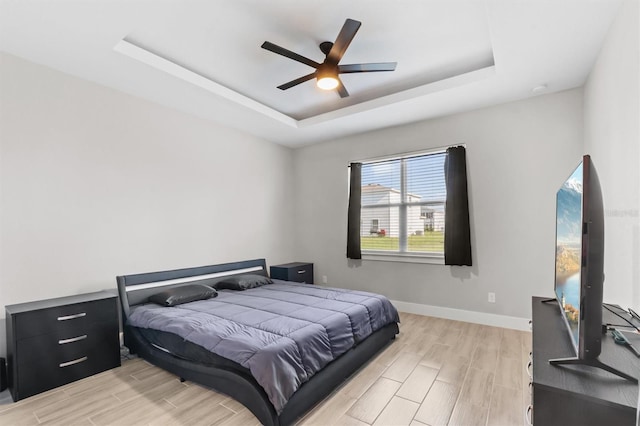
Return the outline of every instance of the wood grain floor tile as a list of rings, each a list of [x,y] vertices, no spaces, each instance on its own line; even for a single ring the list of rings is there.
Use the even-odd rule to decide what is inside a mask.
[[[247,409],[241,403],[234,399],[230,397],[225,396],[223,400],[219,403],[223,406],[232,411],[236,413],[238,413]]]
[[[169,412],[169,411],[177,409],[164,400],[156,401],[150,401],[143,398],[136,398],[123,403],[115,407],[112,407],[106,410],[99,411],[99,414],[91,415],[88,419],[97,426],[116,425],[126,425],[130,426],[137,425],[145,425]],[[75,424],[73,422],[68,424]]]
[[[350,398],[360,398],[369,388],[382,374],[386,370],[387,366],[383,364],[373,361],[367,365],[364,369],[359,372],[347,383],[341,388],[340,393]]]
[[[256,417],[248,410],[241,411],[243,412],[235,414],[223,421],[215,424],[217,426],[260,426],[260,423]]]
[[[367,423],[365,423],[348,415],[349,414],[344,414],[336,421],[335,425],[344,426],[371,426]]]
[[[415,415],[415,420],[428,425],[435,426],[447,425],[448,422],[457,400],[460,390],[458,386],[436,380],[432,386],[417,412]]]
[[[456,354],[462,356],[472,358],[474,352],[479,345],[479,339],[477,335],[468,335],[463,332],[455,346],[455,350]]]
[[[516,359],[499,356],[495,376],[495,384],[510,388],[515,390],[520,391],[522,387],[522,372],[524,369],[521,358]]]
[[[5,425],[12,425],[27,426],[38,425],[39,422],[33,411],[28,407],[20,407],[18,408],[4,411],[0,413],[0,424]]]
[[[181,400],[177,406],[174,403],[175,409],[168,411],[156,418],[151,420],[149,424],[158,426],[169,425],[174,425],[205,426],[219,423],[237,414],[238,413],[228,409],[223,405],[215,403],[215,395],[210,392],[203,392],[198,388],[199,393],[192,392],[191,398]],[[184,390],[182,394],[187,393]]]
[[[156,367],[144,360],[140,358],[134,358],[123,361],[120,367],[107,371],[100,374],[104,374],[113,375],[119,377],[128,377],[141,371],[147,369],[155,369]]]
[[[361,398],[357,400],[347,412],[348,415],[366,423],[372,424],[388,403],[392,398],[401,385],[399,382],[384,377],[380,377]]]
[[[486,424],[488,412],[488,407],[483,407],[460,401],[456,405],[449,421],[449,426],[485,426]],[[504,426],[510,426],[508,425],[501,425]]]
[[[398,382],[404,382],[420,361],[422,357],[418,354],[402,352],[390,366],[383,372],[382,376]]]
[[[458,344],[462,336],[462,329],[447,329],[445,333],[435,339],[435,342],[446,345],[453,346]]]
[[[130,388],[130,382],[137,382],[137,380],[131,380],[131,376],[125,377],[119,376],[108,371],[99,375],[75,382],[65,386],[64,391],[67,395],[80,398],[84,395],[88,393],[106,392],[113,393],[125,391]]]
[[[496,367],[498,359],[498,348],[489,346],[478,345],[472,355],[470,367],[473,368],[480,369],[491,372],[496,370]]]
[[[16,416],[15,412],[24,413],[32,413],[49,405],[64,400],[68,400],[69,396],[64,390],[59,388],[57,389],[51,390],[14,403],[10,403],[0,406],[0,424],[12,424],[10,423],[5,423],[2,419],[11,417],[12,418],[17,418],[20,416]]]
[[[205,398],[208,405],[219,404],[229,398],[225,395],[221,394],[194,383],[191,383],[175,392],[164,397],[165,400],[176,407],[180,407],[192,404],[193,400]]]
[[[437,377],[437,380],[443,381],[460,386],[464,381],[470,362],[469,358],[456,355],[450,355],[444,362]]]
[[[421,357],[425,355],[430,349],[438,338],[434,335],[417,330],[410,339],[407,339],[405,347],[401,351],[420,355]]]
[[[419,403],[421,403],[426,395],[439,372],[439,370],[421,365],[419,364],[404,382],[396,394],[397,396]]]
[[[432,345],[428,351],[423,357],[420,361],[420,364],[431,368],[440,369],[443,364],[448,357],[451,350],[451,346],[436,343]]]
[[[522,425],[524,417],[524,410],[521,401],[521,392],[516,390],[498,385],[494,385],[487,423],[487,426]]]
[[[113,395],[121,401],[125,402],[131,399],[144,395],[149,399],[153,400],[162,399],[166,392],[172,394],[182,390],[186,385],[179,381],[178,377],[157,368],[155,375],[147,377],[142,381],[137,380],[133,382],[124,390],[116,392]]]
[[[499,353],[501,357],[505,358],[520,359],[522,350],[522,338],[521,336],[522,332],[515,330],[508,330],[504,329],[502,334]]]
[[[119,406],[120,402],[117,398],[109,394],[95,393],[88,393],[81,398],[71,397],[61,400],[38,409],[33,412],[41,423],[60,423],[65,422],[72,424],[82,418],[86,418],[95,413],[111,408]]]
[[[488,408],[491,400],[491,390],[493,386],[494,378],[494,373],[483,370],[473,368],[469,368],[468,372],[461,390],[460,396],[460,400],[471,405]]]
[[[348,398],[336,393],[327,399],[321,404],[314,408],[310,413],[305,416],[299,424],[301,426],[321,426],[329,424],[334,424],[358,401],[354,398]]]
[[[374,358],[374,361],[388,366],[392,364],[399,355],[404,347],[406,345],[397,339],[392,343],[381,353]]]
[[[502,329],[497,327],[487,326],[482,326],[480,330],[479,336],[484,346],[493,347],[499,349],[500,343],[502,336]]]
[[[408,426],[411,422],[415,414],[419,407],[418,403],[395,396],[391,400],[377,418],[373,424],[373,426]]]

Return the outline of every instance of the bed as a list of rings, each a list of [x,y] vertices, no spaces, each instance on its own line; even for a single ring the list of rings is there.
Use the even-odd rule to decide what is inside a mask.
[[[342,289],[333,289],[269,279],[264,258],[246,261],[158,272],[118,276],[117,283],[122,307],[124,342],[131,352],[185,380],[196,382],[233,397],[245,406],[265,425],[290,425],[326,396],[394,339],[398,331],[398,313],[384,296]],[[197,285],[207,289],[249,276],[265,278],[271,284],[239,291],[221,289],[212,297],[166,308],[150,302],[150,298],[157,302],[157,296]],[[244,339],[245,334],[252,334],[251,339],[258,338],[258,343]],[[344,331],[347,326],[352,330],[350,336]]]

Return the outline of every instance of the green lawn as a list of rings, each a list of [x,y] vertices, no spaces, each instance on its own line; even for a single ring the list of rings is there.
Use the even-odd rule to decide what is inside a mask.
[[[434,232],[426,232],[421,236],[415,236],[413,235],[408,237],[408,251],[425,252],[444,252],[444,232],[432,231]],[[364,250],[388,250],[397,251],[399,247],[399,237],[377,236],[363,237],[361,239],[361,248]]]

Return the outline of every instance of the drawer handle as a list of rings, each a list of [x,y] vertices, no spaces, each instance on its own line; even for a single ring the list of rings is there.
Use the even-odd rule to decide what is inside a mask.
[[[85,312],[81,312],[81,313],[65,316],[58,317],[57,320],[60,321],[64,321],[78,318],[86,316],[86,314]]]
[[[533,406],[529,404],[525,411],[525,424],[529,426],[532,426],[533,424],[532,419],[533,421]]]
[[[71,343],[83,340],[87,338],[87,335],[82,335],[77,337],[59,340],[58,343],[60,345],[64,344]]]
[[[298,274],[302,274],[306,273],[306,270],[301,270],[297,271]]]
[[[89,358],[86,356],[70,361],[59,364],[59,367],[62,368],[77,364],[81,363],[87,360]]]
[[[533,361],[529,361],[526,366],[526,371],[530,379],[532,379],[532,375],[531,370],[530,370],[533,364]]]

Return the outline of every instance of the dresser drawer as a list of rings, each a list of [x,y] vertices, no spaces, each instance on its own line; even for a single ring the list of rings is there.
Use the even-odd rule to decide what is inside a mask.
[[[119,327],[116,296],[106,292],[97,292],[59,298],[42,300],[6,306],[6,311],[8,387],[15,402],[39,393],[115,367],[120,366]]]
[[[74,304],[23,313],[15,318],[15,329],[17,340],[25,339],[45,334],[60,333],[72,336],[85,333],[88,328],[92,323],[108,321],[117,316],[117,309],[113,300],[103,300],[95,302]]]
[[[302,283],[313,284],[314,280],[313,263],[297,262],[271,266],[270,271],[271,278]]]
[[[18,387],[20,391],[20,399],[51,389],[120,365],[120,357],[118,345],[118,331],[113,322],[104,322],[91,325],[84,334],[76,336],[64,336],[51,334],[31,337],[17,342],[16,349]]]

